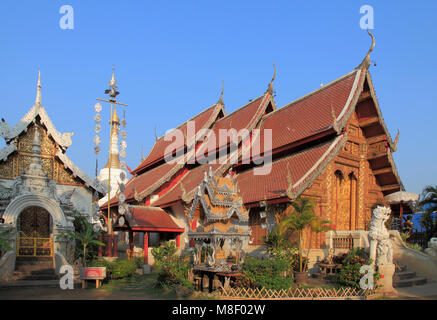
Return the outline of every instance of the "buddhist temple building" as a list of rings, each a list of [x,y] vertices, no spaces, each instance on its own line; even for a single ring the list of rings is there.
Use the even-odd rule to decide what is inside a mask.
[[[62,235],[66,230],[74,231],[73,221],[77,215],[84,216],[90,222],[99,223],[98,217],[92,217],[92,201],[100,198],[106,193],[106,189],[97,180],[93,180],[75,165],[66,155],[67,148],[71,146],[73,133],[60,133],[53,124],[41,102],[41,79],[39,75],[35,104],[15,126],[10,126],[5,122],[1,124],[0,133],[1,137],[5,139],[6,146],[0,150],[0,230],[12,229],[16,231],[11,235],[10,244],[13,249],[5,253],[0,262],[0,275],[4,280],[12,275],[18,262],[22,259],[43,259],[53,262],[53,266],[58,272],[61,265],[68,263],[72,263],[73,243]]]
[[[250,235],[244,249],[248,253],[260,253],[267,231],[275,226],[275,214],[284,210],[289,202],[299,196],[310,197],[316,201],[315,213],[324,219],[331,221],[339,237],[360,241],[360,232],[368,229],[372,213],[371,207],[389,194],[404,190],[391,153],[396,152],[399,135],[393,140],[386,125],[378,102],[370,73],[370,54],[374,46],[374,40],[372,35],[372,46],[362,62],[350,72],[306,95],[281,107],[276,106],[274,95],[274,76],[265,92],[230,114],[226,113],[223,101],[223,91],[218,102],[178,127],[185,139],[168,153],[169,145],[175,141],[158,138],[149,154],[133,171],[133,176],[126,185],[126,202],[134,206],[150,206],[162,208],[185,232],[180,236],[185,246],[192,246],[196,222],[205,223],[205,217],[214,217],[214,209],[210,198],[199,198],[199,189],[214,198],[216,191],[204,190],[202,182],[205,178],[205,172],[219,181],[228,177],[235,181],[235,197],[242,200],[241,214],[236,216],[247,220]],[[307,230],[304,239],[304,247],[308,247],[310,240],[317,254],[323,255],[327,247],[345,242],[333,240],[333,235],[321,233],[316,235]],[[248,136],[238,135],[236,139],[218,139],[223,129],[249,132]],[[234,149],[238,151],[227,161],[222,161],[223,152]],[[115,196],[111,201],[111,207],[116,215],[118,201]],[[229,223],[228,227],[216,228],[222,233],[233,231]],[[217,214],[227,215],[227,209],[220,209]],[[259,173],[263,165],[267,170],[265,174]],[[173,156],[179,161],[165,161]],[[203,129],[209,129],[206,138]],[[212,231],[203,226],[203,232]]]

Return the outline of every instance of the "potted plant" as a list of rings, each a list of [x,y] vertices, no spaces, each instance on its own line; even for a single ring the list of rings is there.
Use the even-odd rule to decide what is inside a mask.
[[[308,276],[309,255],[311,247],[311,239],[310,237],[309,248],[306,257],[303,256],[303,250],[302,246],[303,238],[303,232],[309,226],[313,232],[318,233],[324,231],[332,230],[332,228],[329,224],[330,222],[322,219],[314,214],[313,210],[315,206],[314,200],[300,196],[294,200],[286,210],[285,215],[281,220],[278,227],[280,234],[286,235],[290,235],[290,233],[297,234],[297,258],[298,258],[296,270],[294,271],[295,281],[298,284],[304,283]]]
[[[94,244],[102,246],[106,245],[102,242],[98,240],[97,241],[100,231],[94,233],[93,225],[84,218],[82,224],[84,228],[75,232],[65,231],[66,235],[71,238],[78,241],[82,247],[82,252],[83,256],[82,261],[82,266],[80,269],[81,280],[94,279],[92,280],[104,279],[106,276],[106,267],[94,267],[86,268],[86,261],[87,249],[90,245]]]

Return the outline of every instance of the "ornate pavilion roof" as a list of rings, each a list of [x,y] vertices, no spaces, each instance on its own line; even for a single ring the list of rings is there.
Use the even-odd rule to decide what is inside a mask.
[[[6,146],[0,150],[0,161],[6,161],[9,155],[18,150],[12,141],[22,133],[27,131],[34,121],[35,122],[39,117],[39,122],[46,128],[48,136],[51,136],[55,142],[58,148],[56,152],[56,157],[62,162],[64,166],[72,171],[74,177],[80,178],[84,183],[86,187],[89,187],[103,194],[107,192],[106,187],[97,180],[96,179],[92,179],[72,162],[65,154],[66,150],[72,143],[71,137],[74,133],[65,133],[61,134],[56,128],[41,103],[41,79],[39,74],[38,78],[37,93],[35,103],[32,107],[16,125],[12,127],[5,125],[0,125],[0,135],[6,140]]]

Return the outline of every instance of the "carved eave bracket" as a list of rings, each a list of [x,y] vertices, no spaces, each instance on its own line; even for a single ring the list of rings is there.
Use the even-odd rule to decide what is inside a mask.
[[[398,128],[397,134],[395,139],[391,145],[390,147],[391,151],[392,152],[396,152],[397,150],[397,146],[399,139],[399,130]]]

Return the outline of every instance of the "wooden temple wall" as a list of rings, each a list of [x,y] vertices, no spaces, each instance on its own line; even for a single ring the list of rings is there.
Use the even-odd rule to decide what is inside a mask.
[[[348,136],[348,140],[343,149],[339,153],[328,165],[323,172],[302,195],[305,197],[310,197],[314,199],[316,203],[314,212],[324,220],[329,220],[336,230],[368,230],[371,217],[371,209],[374,204],[381,200],[384,196],[367,159],[367,143],[362,131],[359,126],[355,112],[351,117],[346,128]],[[326,246],[325,239],[325,233],[313,234],[309,228],[305,231],[304,242],[304,247],[309,248],[311,238],[311,248],[321,249]]]

